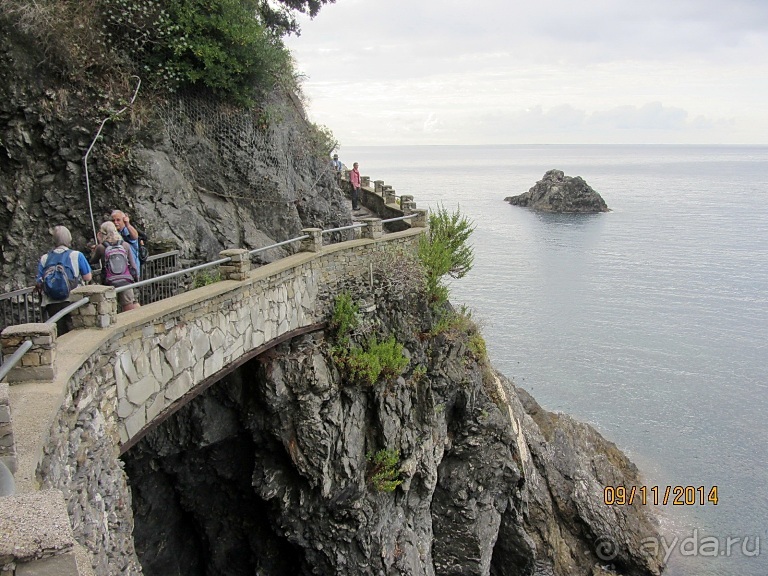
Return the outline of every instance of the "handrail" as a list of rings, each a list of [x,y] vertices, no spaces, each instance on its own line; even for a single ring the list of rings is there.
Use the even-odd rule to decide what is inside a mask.
[[[337,232],[358,228],[364,227],[368,224],[362,223],[359,223],[346,226],[325,230],[322,231],[322,234]]]
[[[158,259],[165,258],[181,254],[180,253],[180,250],[170,250],[172,251],[163,252],[159,254],[151,255],[147,257],[146,262],[150,262]]]
[[[115,293],[120,293],[127,290],[144,286],[164,280],[170,279],[175,277],[220,265],[232,261],[231,257],[227,257],[210,262],[194,266],[190,268],[180,270],[156,277],[115,288]]]
[[[405,215],[400,217],[391,218],[391,219],[382,220],[382,224],[400,221],[413,218],[417,216],[419,216],[418,215],[414,213],[414,214]]]
[[[254,249],[248,252],[250,256],[258,253],[264,251],[275,248],[294,242],[304,240],[311,237],[308,235],[305,235],[298,237],[287,240],[268,246],[260,248]]]
[[[21,288],[1,295],[6,299],[11,298],[15,296],[19,296],[28,294],[35,290],[35,286],[31,286],[27,287]]]
[[[12,368],[17,364],[27,351],[31,348],[33,344],[31,338],[22,343],[19,347],[0,367],[0,383],[5,378]]]
[[[31,338],[22,343],[16,351],[7,359],[5,359],[0,367],[0,383],[8,373],[21,359],[26,352],[31,348],[33,344]],[[90,298],[82,298],[59,311],[43,323],[48,324],[54,324],[59,320],[71,312],[89,303]]]
[[[120,293],[129,289],[141,287],[180,276],[186,274],[206,269],[232,261],[232,257],[227,257],[210,262],[197,265],[192,267],[169,273],[149,279],[141,281],[124,286],[116,288],[114,292]],[[264,247],[252,250],[247,253],[254,254],[263,251],[282,246],[286,244],[310,238],[307,234],[299,237],[294,238]]]
[[[52,316],[43,323],[47,324],[53,324],[71,312],[89,303],[90,299],[86,297],[79,300],[75,302],[64,308]]]

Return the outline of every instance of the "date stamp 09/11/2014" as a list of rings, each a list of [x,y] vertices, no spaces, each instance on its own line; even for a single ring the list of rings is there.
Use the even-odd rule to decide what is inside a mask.
[[[631,506],[636,502],[642,505],[672,505],[676,506],[713,505],[718,505],[718,489],[716,485],[710,487],[702,486],[684,486],[680,485],[672,486],[627,486],[604,486],[604,504],[611,506]]]

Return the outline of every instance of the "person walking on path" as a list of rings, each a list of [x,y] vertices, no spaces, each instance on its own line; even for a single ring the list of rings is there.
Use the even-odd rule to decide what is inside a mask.
[[[43,319],[46,320],[71,304],[70,290],[91,280],[92,276],[92,270],[85,256],[80,252],[69,248],[72,242],[71,232],[64,226],[59,225],[54,227],[51,231],[54,249],[40,257],[35,283],[42,296]],[[48,279],[57,273],[55,269],[60,266],[59,270],[63,270],[66,276],[65,280],[67,285],[64,291],[67,295],[62,298],[57,298],[48,287]],[[57,320],[57,335],[61,336],[72,329],[72,322],[69,316]]]
[[[137,278],[140,278],[139,245],[139,234],[137,229],[131,225],[129,216],[120,210],[114,210],[111,214],[110,218],[123,240],[129,244],[136,264]]]
[[[337,174],[339,174],[342,172],[343,166],[340,160],[339,159],[338,154],[334,154],[333,156],[332,165]]]
[[[357,162],[353,162],[353,168],[349,174],[350,182],[352,190],[352,207],[353,211],[357,211],[359,208],[359,202],[361,182],[361,178]]]
[[[118,231],[113,221],[107,221],[102,224],[97,234],[98,243],[91,257],[91,263],[101,263],[102,284],[117,287],[129,285],[138,280],[137,261],[129,243],[123,240],[122,236]],[[123,312],[137,308],[141,305],[136,301],[133,288],[122,291],[118,295],[118,302]]]

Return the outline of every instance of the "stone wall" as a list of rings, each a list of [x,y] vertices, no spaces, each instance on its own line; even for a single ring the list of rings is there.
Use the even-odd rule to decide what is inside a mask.
[[[12,473],[16,471],[16,452],[12,426],[11,414],[8,387],[8,383],[0,383],[0,459]]]
[[[0,574],[20,576],[52,575],[61,576],[82,576],[93,572],[79,570],[75,549],[75,543],[69,521],[64,510],[64,500],[61,491],[42,491],[33,493],[3,497],[3,504],[0,508]],[[23,530],[18,530],[17,526],[22,526]]]
[[[377,254],[390,249],[414,250],[422,230],[414,229],[376,239],[361,239],[320,248],[317,252],[300,253],[247,272],[243,281],[225,280],[118,316],[115,323],[104,329],[79,330],[66,336],[57,343],[58,358],[84,357],[72,368],[58,367],[57,378],[66,378],[64,398],[47,441],[37,473],[42,487],[63,490],[75,538],[92,553],[96,574],[141,574],[132,539],[133,522],[130,491],[118,455],[156,422],[167,417],[207,385],[216,381],[240,360],[294,330],[326,320],[333,302],[334,288],[351,277],[365,275]],[[238,266],[229,265],[229,274],[237,274]],[[95,342],[86,352],[88,337]],[[249,264],[245,258],[239,268]],[[71,376],[61,373],[70,369]]]
[[[383,219],[397,218],[412,213],[416,203],[406,206],[405,210],[401,209],[400,199],[392,188],[380,180],[375,181],[373,187],[370,186],[370,177],[362,176],[361,180],[360,203]],[[408,222],[398,221],[384,224],[386,232],[396,232],[410,228]],[[346,195],[351,195],[351,185],[349,181],[349,170],[340,176],[339,182],[342,190]]]
[[[254,270],[236,289],[226,286],[210,288],[216,292],[185,306],[162,312],[163,305],[150,325],[138,326],[96,354],[116,358],[114,376],[117,392],[117,411],[120,440],[125,445],[155,421],[180,404],[180,400],[201,384],[214,382],[243,356],[269,346],[271,342],[299,329],[319,323],[326,319],[330,303],[317,298],[319,293],[332,294],[342,279],[367,273],[372,256],[385,247],[414,244],[419,235],[417,231],[402,238],[389,238],[384,242],[361,240],[330,246],[318,255],[301,253]]]

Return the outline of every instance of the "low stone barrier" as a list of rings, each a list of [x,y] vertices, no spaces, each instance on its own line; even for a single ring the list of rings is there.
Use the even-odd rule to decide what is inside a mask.
[[[78,569],[75,553],[75,543],[63,495],[60,491],[42,491],[25,494],[7,496],[0,499],[0,574],[20,576],[54,575],[59,576],[79,576],[87,573]]]
[[[398,218],[413,213],[417,211],[413,196],[398,197],[392,187],[379,180],[374,181],[372,187],[369,176],[361,176],[360,203],[381,218],[386,219]],[[397,221],[385,223],[384,228],[385,232],[395,232],[408,229],[412,226],[425,226],[425,223]],[[339,180],[340,186],[346,195],[351,195],[352,188],[349,179],[349,171],[344,171]],[[426,211],[419,211],[421,216],[426,217]],[[401,199],[405,197],[405,205]]]
[[[13,433],[9,394],[9,385],[6,383],[0,383],[0,461],[2,461],[11,473],[15,473],[17,467],[16,454],[16,450]]]

